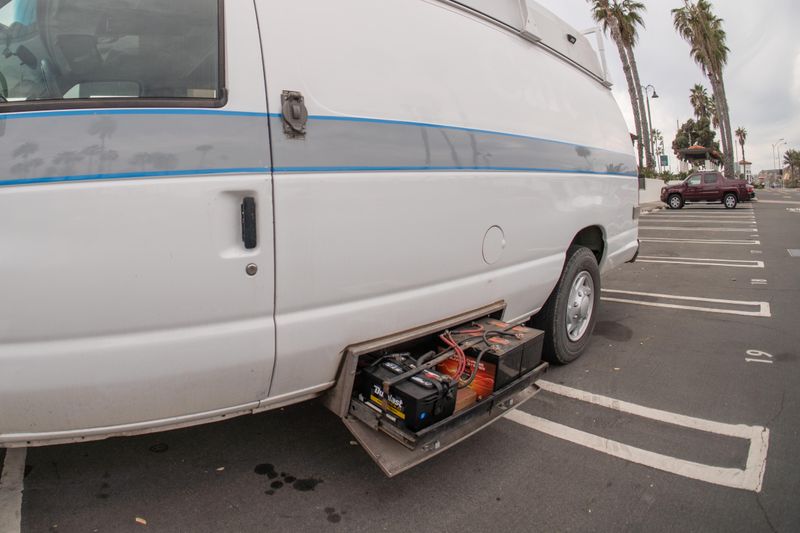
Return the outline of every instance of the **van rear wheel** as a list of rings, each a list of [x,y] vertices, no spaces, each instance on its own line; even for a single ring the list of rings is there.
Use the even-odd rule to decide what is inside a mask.
[[[596,323],[596,315],[600,300],[600,273],[596,257],[589,249],[582,247],[571,247],[567,255],[568,259],[555,290],[542,310],[533,321],[534,326],[545,331],[543,355],[547,361],[557,364],[568,364],[580,357],[587,347]]]
[[[737,199],[736,195],[732,194],[733,193],[729,193],[724,196],[723,203],[727,209],[735,209],[738,203],[738,199]]]

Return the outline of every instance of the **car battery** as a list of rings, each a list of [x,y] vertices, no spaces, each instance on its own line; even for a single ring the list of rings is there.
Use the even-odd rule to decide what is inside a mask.
[[[472,327],[452,332],[453,339],[464,347],[467,356],[466,375],[472,375],[478,355],[488,347],[482,339],[487,332],[486,338],[491,343],[492,349],[484,353],[474,380],[470,386],[477,394],[479,401],[496,391],[505,387],[540,364],[543,339],[543,332],[523,326],[510,327],[511,325],[495,319],[484,319],[475,323]],[[458,371],[458,359],[455,355],[436,367],[440,372],[452,376]]]
[[[523,343],[523,352],[520,369],[520,375],[524,375],[538,367],[542,362],[542,354],[544,339],[544,333],[545,332],[524,326],[517,326],[509,330],[521,337],[519,341]]]
[[[383,382],[406,372],[414,368],[415,362],[410,357],[381,361],[361,371],[356,387],[358,398],[366,404],[383,412],[396,426],[416,432],[426,428],[452,415],[455,411],[457,391],[457,383],[450,377],[431,370],[424,371],[390,387],[387,395],[384,391]]]

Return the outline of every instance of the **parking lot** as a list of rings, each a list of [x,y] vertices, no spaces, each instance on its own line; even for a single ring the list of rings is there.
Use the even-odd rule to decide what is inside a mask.
[[[677,211],[660,209],[641,216],[641,260],[605,277],[601,313],[589,353],[570,366],[550,369],[541,385],[543,390],[519,410],[470,439],[406,474],[387,480],[340,422],[317,401],[206,426],[139,437],[5,453],[0,499],[0,529],[14,522],[21,487],[21,531],[300,531],[324,529],[334,531],[800,531],[800,365],[797,347],[800,343],[800,258],[792,258],[788,250],[800,248],[800,192],[759,191],[759,202],[728,211],[720,205],[696,205]]]

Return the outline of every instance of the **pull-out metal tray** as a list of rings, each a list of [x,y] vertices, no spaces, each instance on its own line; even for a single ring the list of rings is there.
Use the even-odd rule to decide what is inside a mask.
[[[376,412],[358,401],[353,401],[352,396],[359,357],[383,348],[393,346],[488,316],[500,317],[505,307],[505,302],[498,302],[488,306],[444,320],[384,338],[350,347],[345,352],[337,383],[325,397],[324,401],[328,408],[338,415],[357,440],[390,478],[397,475],[435,456],[484,428],[512,409],[517,407],[534,396],[539,390],[535,383],[548,367],[545,362],[483,401],[415,434],[406,433],[391,426]]]
[[[352,401],[351,412],[343,418],[343,422],[362,446],[388,476],[393,477],[429,459],[469,437],[492,423],[510,410],[516,408],[534,396],[540,389],[534,384],[549,366],[544,363],[491,397],[415,435],[414,449],[410,448],[411,442],[400,442],[408,437],[382,421],[380,416],[374,411],[358,401]]]

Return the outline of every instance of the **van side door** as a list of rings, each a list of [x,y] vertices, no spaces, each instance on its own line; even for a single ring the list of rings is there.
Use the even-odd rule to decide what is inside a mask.
[[[2,294],[0,301],[0,444],[25,433],[33,441],[88,434],[105,436],[174,425],[250,410],[268,395],[274,360],[274,265],[271,169],[265,88],[254,5],[248,2],[205,0],[138,1],[98,0],[64,3],[53,0],[13,0],[0,11],[0,21],[13,20],[13,28],[0,24],[4,44],[17,56],[0,60],[7,87],[0,114],[0,235]]]

